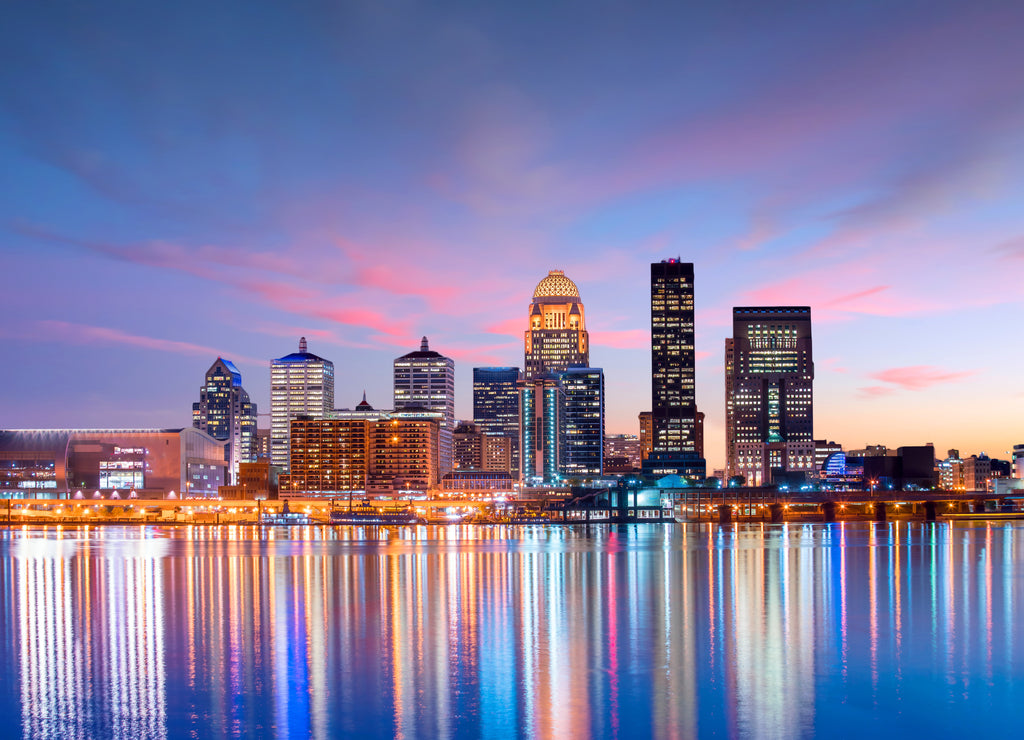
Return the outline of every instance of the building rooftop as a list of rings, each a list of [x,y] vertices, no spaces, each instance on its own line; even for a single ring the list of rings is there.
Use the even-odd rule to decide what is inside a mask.
[[[560,270],[551,270],[548,275],[539,282],[533,294],[533,298],[548,298],[552,297],[567,298],[574,298],[579,299],[580,295],[577,286],[572,280],[565,276],[564,272]]]
[[[435,351],[430,350],[427,337],[425,335],[421,340],[421,345],[420,350],[408,353],[397,359],[448,359],[443,355]]]
[[[305,337],[301,337],[299,344],[299,351],[273,360],[272,363],[297,363],[320,362],[334,366],[332,362],[307,351],[307,343]]]

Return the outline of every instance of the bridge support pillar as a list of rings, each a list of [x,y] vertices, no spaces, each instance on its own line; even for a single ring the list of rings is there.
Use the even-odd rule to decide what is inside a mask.
[[[718,505],[719,523],[722,524],[731,524],[733,519],[732,514],[732,507],[728,505]]]
[[[978,499],[972,502],[972,511],[975,513],[984,513],[986,510],[986,501]]]
[[[784,520],[783,516],[784,512],[783,504],[773,503],[769,505],[770,519],[771,523],[782,523]]]
[[[873,519],[877,522],[886,522],[886,507],[885,503],[880,501],[873,504]]]
[[[827,523],[834,523],[836,520],[836,504],[830,501],[822,504],[823,521]]]
[[[937,518],[937,504],[933,501],[926,501],[924,504],[925,520],[929,522],[935,522]]]

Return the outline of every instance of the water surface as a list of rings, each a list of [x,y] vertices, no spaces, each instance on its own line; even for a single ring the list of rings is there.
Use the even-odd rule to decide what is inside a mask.
[[[1020,523],[890,524],[682,525],[360,528],[150,527],[0,530],[0,706],[7,734],[36,738],[277,736],[282,737],[642,737],[747,736],[768,737],[1016,734],[1024,717],[1024,630],[1016,610],[1024,595]]]

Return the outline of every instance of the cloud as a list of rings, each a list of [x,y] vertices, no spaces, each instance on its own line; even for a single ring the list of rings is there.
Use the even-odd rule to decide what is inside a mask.
[[[181,341],[132,334],[113,328],[80,324],[55,320],[42,320],[34,322],[34,329],[22,337],[46,341],[57,341],[68,344],[87,345],[105,344],[124,345],[171,353],[211,358],[219,356],[259,365],[267,365],[268,361],[264,358],[257,359],[240,355],[215,348]]]
[[[650,333],[649,329],[627,329],[623,330],[590,330],[591,345],[619,349],[649,349],[651,345]]]
[[[950,371],[926,365],[919,365],[885,369],[868,375],[872,378],[888,385],[863,387],[859,390],[863,396],[879,396],[888,395],[898,390],[913,391],[920,391],[936,385],[959,381],[976,374],[976,371]]]

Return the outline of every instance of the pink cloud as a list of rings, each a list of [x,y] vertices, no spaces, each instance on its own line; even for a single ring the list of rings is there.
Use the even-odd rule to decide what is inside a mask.
[[[868,376],[889,385],[864,387],[860,389],[861,393],[866,396],[879,396],[891,394],[897,390],[914,391],[920,391],[939,384],[955,382],[974,375],[977,371],[967,371],[953,372],[930,366],[920,365],[885,369]]]
[[[510,318],[489,325],[485,327],[485,331],[490,333],[507,335],[517,337],[522,337],[526,327],[526,319],[524,313],[524,318]]]
[[[35,331],[28,336],[37,339],[52,340],[81,345],[104,344],[126,345],[165,352],[214,358],[219,356],[251,363],[266,365],[268,360],[246,357],[210,347],[187,342],[130,334],[117,329],[79,324],[54,320],[42,320],[35,322]]]
[[[869,386],[867,387],[863,387],[858,390],[863,397],[878,397],[890,395],[895,392],[895,389],[891,387],[881,386]]]
[[[644,349],[650,347],[650,331],[646,329],[628,329],[624,330],[596,330],[590,331],[591,345],[621,349]]]

